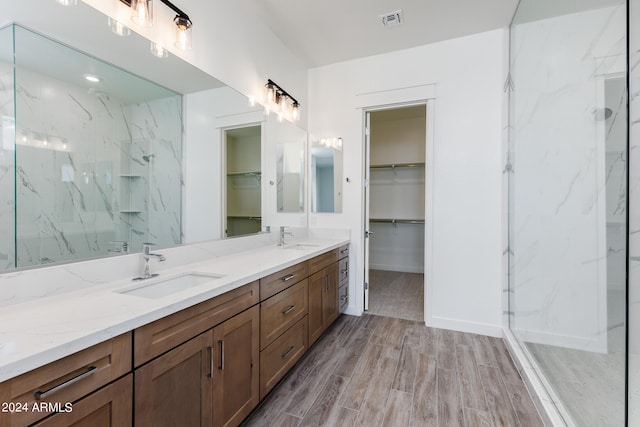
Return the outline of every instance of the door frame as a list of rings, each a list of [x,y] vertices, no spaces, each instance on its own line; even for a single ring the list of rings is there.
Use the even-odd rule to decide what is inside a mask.
[[[363,281],[362,286],[364,311],[368,310],[368,284],[369,254],[366,233],[369,229],[369,178],[370,164],[369,116],[371,112],[422,105],[426,105],[425,172],[425,197],[424,258],[424,278],[423,291],[424,297],[423,320],[428,327],[432,325],[433,313],[431,303],[432,299],[434,266],[433,257],[433,211],[435,138],[435,98],[429,98],[424,100],[401,102],[366,107],[362,107],[363,163],[363,204],[362,208],[363,216],[362,238],[363,256]]]

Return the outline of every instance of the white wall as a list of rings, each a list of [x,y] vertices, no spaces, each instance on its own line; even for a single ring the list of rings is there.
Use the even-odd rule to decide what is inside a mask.
[[[309,71],[309,131],[320,137],[341,136],[344,141],[345,176],[352,181],[344,183],[344,208],[342,214],[310,214],[310,227],[350,227],[352,235],[353,254],[350,258],[352,275],[348,313],[359,314],[363,312],[363,197],[363,119],[362,100],[391,99],[413,101],[423,97],[425,85],[435,84],[433,140],[428,141],[432,148],[427,153],[428,167],[432,167],[433,177],[427,184],[427,192],[431,187],[431,204],[425,212],[432,226],[431,242],[434,247],[426,264],[432,268],[427,296],[427,325],[501,336],[501,165],[502,89],[504,78],[502,70],[503,29],[381,55],[316,68]]]

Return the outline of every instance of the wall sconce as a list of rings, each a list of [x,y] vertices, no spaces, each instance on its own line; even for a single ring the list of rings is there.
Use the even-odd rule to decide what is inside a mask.
[[[265,93],[264,97],[265,101],[265,110],[268,115],[272,111],[278,115],[279,121],[286,117],[296,122],[300,117],[300,103],[277,84],[270,79],[269,78],[265,88]]]
[[[174,20],[176,26],[175,35],[175,46],[180,49],[185,50],[191,49],[192,45],[192,28],[193,24],[188,15],[168,0],[159,0],[176,13]],[[119,0],[123,3],[131,7],[131,19],[140,25],[145,26],[151,26],[153,22],[153,7],[152,0]]]

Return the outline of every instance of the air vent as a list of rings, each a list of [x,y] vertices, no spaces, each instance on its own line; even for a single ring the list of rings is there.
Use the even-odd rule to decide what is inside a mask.
[[[384,27],[391,27],[400,25],[404,23],[404,19],[402,14],[402,10],[398,10],[393,12],[392,12],[379,16],[381,22]]]

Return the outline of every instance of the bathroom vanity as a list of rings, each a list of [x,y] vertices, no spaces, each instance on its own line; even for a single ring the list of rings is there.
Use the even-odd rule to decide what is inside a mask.
[[[41,310],[58,313],[58,317],[42,327],[42,335],[13,333],[7,324],[0,325],[0,418],[0,426],[59,426],[81,423],[93,425],[194,425],[235,426],[245,419],[338,316],[341,308],[339,286],[348,275],[348,239],[329,239],[281,246],[271,245],[165,270],[157,278],[145,283],[117,282],[21,304],[5,320],[16,321],[20,311],[27,326],[39,321],[28,317]],[[201,283],[192,282],[194,276],[209,278]],[[182,288],[171,292],[171,283],[178,283]],[[81,299],[86,307],[72,310]],[[154,285],[160,285],[158,293],[153,292]]]

